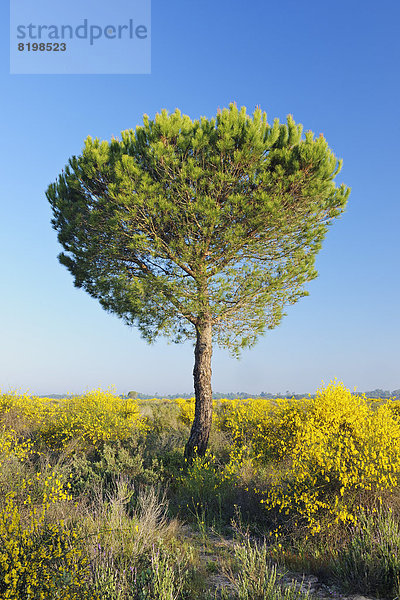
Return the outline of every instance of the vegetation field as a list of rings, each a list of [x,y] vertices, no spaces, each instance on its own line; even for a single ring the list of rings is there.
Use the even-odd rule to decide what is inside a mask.
[[[213,425],[207,455],[189,462],[184,459],[184,450],[194,413],[194,399],[137,400],[120,398],[111,391],[97,391],[61,400],[8,393],[0,395],[0,600],[78,599],[131,600],[260,600],[303,599],[310,593],[297,582],[289,583],[284,571],[313,574],[342,591],[392,599],[400,595],[400,402],[394,400],[377,401],[353,394],[340,383],[335,382],[320,390],[315,397],[284,399],[222,399],[214,401]]]

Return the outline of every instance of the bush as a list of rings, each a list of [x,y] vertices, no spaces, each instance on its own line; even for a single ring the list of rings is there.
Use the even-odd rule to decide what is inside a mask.
[[[102,448],[103,444],[115,441],[122,441],[129,438],[133,432],[139,430],[144,431],[145,425],[141,418],[136,401],[131,399],[123,400],[110,391],[95,390],[82,396],[69,398],[52,406],[51,411],[44,415],[39,431],[42,442],[49,448],[63,448],[71,439],[80,439],[84,445],[91,445],[97,448]]]
[[[123,400],[111,391],[94,390],[82,396],[68,398],[56,401],[50,399],[27,396],[19,396],[15,394],[8,394],[0,396],[0,418],[3,422],[13,416],[14,421],[21,423],[29,423],[30,428],[34,431],[35,440],[41,449],[63,450],[71,440],[80,440],[83,447],[92,446],[100,449],[105,442],[122,441],[129,438],[134,431],[145,431],[145,424],[139,413],[137,402],[131,399]]]
[[[294,513],[305,518],[313,533],[320,531],[322,519],[328,516],[332,523],[355,522],[357,513],[363,507],[374,501],[384,493],[397,487],[400,470],[400,423],[393,415],[389,406],[385,404],[374,408],[365,397],[355,396],[340,383],[336,385],[332,383],[328,387],[317,392],[315,399],[308,400],[307,419],[296,418],[293,441],[288,451],[286,468],[278,467],[270,480],[270,488],[262,500],[268,508],[278,507],[281,513]]]
[[[55,523],[48,518],[52,505],[69,499],[62,484],[55,474],[44,478],[38,473],[36,479],[45,489],[39,502],[31,494],[35,486],[33,480],[23,480],[23,489],[18,491],[24,500],[19,499],[16,491],[8,493],[0,513],[0,588],[2,600],[33,600],[37,598],[51,598],[63,600],[77,600],[87,593],[87,564],[81,548],[77,542],[75,533],[64,526],[63,522]]]
[[[260,463],[266,463],[272,460],[278,461],[283,459],[293,447],[295,440],[295,435],[298,427],[305,418],[304,400],[297,400],[279,399],[275,400],[263,399],[229,400],[222,399],[216,408],[215,423],[217,428],[227,434],[236,448],[241,450],[245,446],[251,448],[253,457]]]
[[[222,525],[222,520],[228,523],[234,514],[235,506],[235,488],[238,478],[234,468],[234,462],[222,465],[211,452],[207,451],[205,457],[196,457],[190,464],[188,463],[182,468],[173,485],[174,500],[179,505],[180,509],[188,515],[193,514],[198,521],[199,513],[207,513],[210,522],[218,520]]]
[[[399,523],[394,517],[391,510],[382,510],[368,513],[363,511],[359,514],[357,523],[350,532],[350,537],[348,543],[339,553],[334,563],[334,573],[339,583],[344,586],[350,591],[358,591],[362,589],[363,593],[398,594],[399,590],[400,556],[400,528]]]

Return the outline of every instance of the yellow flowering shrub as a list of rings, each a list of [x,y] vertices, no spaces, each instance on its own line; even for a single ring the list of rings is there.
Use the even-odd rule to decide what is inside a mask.
[[[179,407],[179,418],[178,416],[179,421],[185,425],[189,426],[193,423],[195,411],[195,398],[186,399],[178,398],[173,400]]]
[[[306,417],[305,400],[275,399],[277,400],[261,399],[232,400],[222,399],[217,408],[215,418],[215,426],[221,431],[228,433],[237,452],[244,446],[251,449],[253,457],[264,462],[271,460],[283,460],[293,446],[296,431],[298,426]]]
[[[77,600],[82,597],[86,589],[87,566],[81,550],[75,539],[76,534],[65,528],[63,522],[53,523],[49,521],[48,516],[51,505],[70,499],[61,482],[54,472],[46,477],[40,473],[36,473],[36,481],[23,479],[20,489],[9,492],[3,501],[0,513],[0,596],[2,600],[31,600],[55,598],[62,600]],[[41,499],[35,498],[35,486],[38,482],[44,490]]]
[[[0,431],[0,468],[5,460],[8,460],[13,457],[22,462],[30,453],[32,448],[32,444],[30,438],[22,441],[18,440],[18,435],[16,431],[12,429],[6,429],[3,427]]]
[[[0,395],[0,420],[3,424],[7,423],[7,419],[17,423],[21,429],[28,426],[35,426],[43,420],[45,414],[51,411],[51,406],[56,400],[39,398],[25,394],[18,394],[14,392]]]
[[[56,420],[52,420],[47,429],[42,431],[43,438],[48,446],[57,445],[62,441],[79,437],[83,440],[95,446],[107,441],[124,440],[130,437],[133,431],[146,429],[144,422],[141,418],[136,400],[131,399],[121,399],[109,391],[95,390],[82,396],[69,398],[59,405]]]
[[[50,449],[61,448],[72,439],[79,439],[84,443],[96,446],[108,441],[123,440],[129,438],[133,431],[145,430],[145,421],[141,417],[136,400],[130,399],[121,399],[111,391],[94,390],[84,395],[55,401],[48,398],[38,398],[29,396],[7,395],[0,396],[0,418],[11,412],[18,418],[30,424],[36,435],[36,439]]]
[[[389,403],[390,408],[393,414],[396,418],[400,418],[400,400],[390,400]]]
[[[269,508],[277,508],[285,514],[295,512],[306,518],[313,532],[320,530],[320,516],[330,514],[332,522],[354,521],[361,506],[354,501],[357,493],[359,504],[369,491],[375,498],[385,491],[391,491],[397,485],[400,472],[400,422],[394,417],[388,403],[375,407],[363,396],[355,396],[340,383],[333,383],[317,392],[315,399],[309,399],[306,418],[297,417],[286,469],[277,466],[271,478],[271,486],[262,501]]]

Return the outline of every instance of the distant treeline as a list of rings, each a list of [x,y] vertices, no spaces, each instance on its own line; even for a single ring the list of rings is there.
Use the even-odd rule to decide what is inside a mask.
[[[264,398],[268,399],[287,398],[292,398],[299,399],[310,396],[306,393],[296,394],[287,390],[285,393],[278,392],[277,394],[268,393],[264,391],[259,394],[252,394],[245,392],[227,393],[213,392],[212,397],[217,400],[222,398],[233,399]],[[369,391],[365,392],[366,397],[380,399],[400,399],[400,389],[392,391],[379,389]],[[145,400],[155,398],[160,399],[164,398],[168,399],[185,398],[190,398],[194,396],[194,393],[189,394],[185,393],[170,395],[160,395],[158,394],[148,395],[137,392],[137,398]],[[354,392],[353,395],[359,395],[364,392]],[[310,395],[313,399],[316,395]],[[127,396],[122,395],[121,397],[126,398]]]
[[[259,394],[252,394],[245,392],[227,393],[213,392],[213,399],[219,399],[223,398],[232,399],[264,398],[268,399],[287,398],[291,398],[300,399],[309,396],[307,393],[297,394],[291,392],[287,390],[285,393],[278,392],[277,394],[262,392]],[[391,398],[400,400],[400,389],[390,391],[388,390],[377,389],[365,392],[366,398],[387,399]],[[163,399],[190,398],[194,396],[194,393],[189,394],[185,393],[170,395],[162,395],[156,394],[150,395],[137,392],[137,398],[143,400],[155,398],[158,399]],[[70,394],[50,394],[42,397],[54,399],[62,399],[72,395]],[[353,395],[357,395],[362,394],[362,392],[354,392]],[[127,398],[127,395],[121,395],[120,398]],[[313,399],[316,395],[310,395]]]

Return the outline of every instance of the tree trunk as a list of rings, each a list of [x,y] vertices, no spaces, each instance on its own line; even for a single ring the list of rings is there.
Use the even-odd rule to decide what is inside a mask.
[[[211,321],[206,321],[196,326],[196,331],[195,360],[193,374],[194,378],[195,400],[195,415],[189,439],[186,445],[185,452],[185,457],[190,459],[196,456],[204,456],[206,451],[212,422],[212,393],[211,382],[212,328]]]

